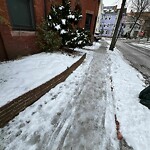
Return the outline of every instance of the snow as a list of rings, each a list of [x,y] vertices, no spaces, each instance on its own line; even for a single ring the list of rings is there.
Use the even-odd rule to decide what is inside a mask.
[[[48,133],[52,133],[52,132],[55,128],[56,124],[61,117],[61,116],[65,116],[68,117],[68,113],[67,116],[66,115],[65,112],[66,108],[69,115],[69,117],[70,121],[72,117],[71,114],[71,110],[69,109],[70,103],[73,97],[72,97],[75,91],[78,90],[78,86],[83,79],[85,71],[88,67],[92,59],[92,53],[88,54],[87,55],[86,62],[71,75],[66,81],[66,82],[60,84],[54,88],[38,101],[24,111],[19,114],[20,115],[15,118],[15,123],[11,122],[11,129],[9,130],[6,129],[7,127],[1,130],[0,128],[0,144],[1,148],[6,147],[6,143],[10,143],[7,146],[6,150],[14,149],[17,150],[23,149],[22,150],[28,149],[32,150],[36,149],[35,140],[41,144],[41,142],[43,142],[49,140],[49,138],[45,139],[46,134]],[[44,141],[40,141],[40,142],[38,140],[42,139],[42,137]],[[8,132],[12,134],[9,136]],[[61,58],[64,60],[65,62],[65,58]],[[3,136],[5,138],[2,140]],[[34,138],[35,135],[35,139]]]
[[[72,39],[72,41],[77,40],[77,37],[76,37]]]
[[[52,18],[50,14],[49,17],[50,21]]]
[[[80,15],[79,14],[79,18],[82,18],[84,16]]]
[[[56,24],[55,29],[60,30],[61,29],[60,25],[57,25]]]
[[[23,150],[27,149],[31,150],[40,149],[52,149],[50,150],[61,149],[65,150],[70,149],[76,150],[83,149],[94,149],[107,150],[105,149],[115,150],[119,149],[119,142],[116,136],[116,130],[114,118],[115,113],[120,124],[120,130],[124,138],[129,146],[133,147],[134,150],[149,150],[150,136],[150,111],[144,106],[139,103],[138,93],[145,88],[144,80],[142,76],[139,72],[129,65],[129,62],[125,60],[118,48],[113,51],[107,50],[104,51],[101,47],[98,50],[98,45],[100,46],[104,43],[101,40],[101,43],[94,43],[94,45],[86,48],[91,50],[77,49],[76,50],[87,53],[86,60],[62,83],[51,90],[38,101],[21,113],[15,118],[5,127],[0,130],[0,148],[8,150],[13,149],[18,150],[22,149]],[[7,71],[5,72],[12,72],[10,75],[16,70],[12,68],[14,67],[18,61],[23,61],[25,59],[1,64],[0,67],[9,63],[8,67],[4,67]],[[30,56],[34,58],[34,62],[29,59],[24,66],[16,67],[17,73],[20,67],[26,69],[26,67],[35,62],[36,65],[34,70],[38,69],[39,67],[35,61],[37,57]],[[39,69],[35,74],[40,74],[44,72]],[[45,63],[45,56],[39,63]],[[51,65],[52,61],[51,60],[48,64]],[[110,87],[114,90],[112,92]],[[61,65],[60,61],[58,65]],[[65,58],[62,59],[64,62]],[[107,42],[111,42],[107,40]],[[12,85],[10,84],[6,86]]]
[[[63,28],[60,33],[60,34],[64,34],[68,32],[67,31],[66,32]]]
[[[135,42],[131,43],[133,45],[145,48],[149,50],[150,50],[150,43],[133,43]]]
[[[149,119],[150,112],[147,108],[139,103],[139,99],[138,96],[141,90],[145,89],[144,80],[142,76],[142,75],[129,65],[124,59],[122,55],[116,48],[114,52],[109,51],[111,60],[111,74],[113,82],[114,92],[115,107],[118,120],[120,121],[121,127],[120,125],[121,131],[121,132],[126,141],[127,141],[128,145],[132,146],[135,150],[140,150],[144,149],[145,150],[149,150],[150,136],[150,125],[149,127],[150,121],[150,117]]]
[[[9,101],[32,89],[38,86],[52,78],[66,69],[79,59],[79,56],[74,57],[74,58],[64,54],[64,55],[60,53],[52,53],[54,54],[48,53],[42,53],[40,54],[32,55],[19,60],[11,61],[5,63],[1,63],[0,66],[0,106],[4,105],[5,104]]]
[[[78,41],[78,44],[81,44],[82,42],[83,41]]]
[[[93,42],[93,45],[91,46],[86,46],[83,48],[88,49],[94,50],[97,49],[102,45],[98,42]]]
[[[68,15],[69,20],[70,19],[74,19],[75,17],[75,15],[70,15],[72,14]]]
[[[66,25],[66,19],[63,19],[61,20],[63,25]]]
[[[64,9],[64,6],[60,6],[59,9],[60,10]]]

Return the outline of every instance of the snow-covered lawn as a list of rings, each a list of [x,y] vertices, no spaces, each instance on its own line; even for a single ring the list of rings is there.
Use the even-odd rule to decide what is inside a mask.
[[[39,53],[41,54],[36,54],[31,56],[25,57],[19,60],[4,62],[5,63],[0,63],[0,106],[4,105],[5,104],[13,99],[38,86],[44,83],[57,75],[62,72],[70,66],[75,62],[82,56],[80,55],[72,55],[70,56],[64,53],[65,54],[59,53]]]
[[[82,82],[88,72],[89,67],[93,59],[94,51],[78,50],[81,51],[87,52],[87,57],[83,64],[79,67],[68,77],[66,81],[60,84],[54,88],[45,95],[38,101],[24,111],[19,114],[14,120],[9,123],[9,125],[0,130],[0,148],[7,147],[6,150],[12,150],[10,149],[20,150],[24,150],[28,149],[30,150],[41,149],[45,150],[48,145],[42,144],[55,141],[58,145],[53,146],[56,147],[63,142],[65,142],[60,140],[60,137],[67,134],[70,129],[76,133],[76,129],[68,125],[73,119],[73,115],[77,108],[72,106],[75,102],[77,97],[76,91],[82,91]],[[109,66],[111,70],[110,70],[109,74],[112,79],[112,83],[109,84],[113,87],[113,102],[107,101],[107,105],[106,108],[110,107],[114,107],[111,113],[109,110],[106,115],[104,120],[112,123],[109,124],[105,121],[105,128],[108,129],[114,127],[114,123],[109,116],[116,114],[117,118],[120,123],[120,130],[124,138],[130,146],[134,148],[134,150],[149,150],[150,136],[150,110],[144,106],[139,103],[138,93],[145,87],[144,82],[142,75],[129,65],[127,61],[123,57],[121,53],[116,49],[112,51],[107,50]],[[108,90],[104,91],[107,95],[106,97],[111,99],[110,86]],[[112,139],[118,143],[113,134],[109,134],[111,140]],[[75,118],[82,123],[85,118]],[[86,112],[86,115],[94,116],[94,114],[91,115],[92,112]],[[83,136],[83,140],[81,142],[86,144],[86,140]],[[88,130],[94,130],[97,128],[91,129],[89,125]],[[100,150],[105,150],[105,148],[100,147]],[[94,142],[96,137],[92,137],[93,141]],[[102,131],[102,137],[105,132],[106,131]],[[89,90],[89,96],[92,89]],[[103,60],[100,57],[99,61]],[[40,145],[45,146],[40,148]],[[76,140],[76,138],[69,141]],[[84,102],[82,107],[84,108]],[[77,122],[75,126],[78,126]],[[107,125],[110,128],[106,128]],[[112,133],[109,130],[108,133]],[[113,150],[118,150],[116,149],[110,149]],[[95,84],[93,82],[93,87]],[[95,121],[91,119],[90,121]],[[110,145],[113,147],[115,145]]]

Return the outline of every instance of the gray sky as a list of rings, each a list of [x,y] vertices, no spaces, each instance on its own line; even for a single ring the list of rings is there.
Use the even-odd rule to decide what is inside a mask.
[[[119,4],[123,1],[119,0],[103,0],[104,6],[108,6],[121,5]]]
[[[122,1],[123,0],[103,0],[104,7],[105,6],[113,6],[118,5],[118,8],[120,8]],[[128,9],[130,4],[128,3],[132,0],[126,0],[126,3],[128,7],[127,7]]]

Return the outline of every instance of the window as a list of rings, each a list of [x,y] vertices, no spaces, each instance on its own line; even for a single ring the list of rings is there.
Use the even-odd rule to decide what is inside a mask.
[[[33,11],[33,1],[31,0],[7,0],[8,9],[10,16],[12,27],[13,29],[20,30],[34,30],[35,28],[34,18]]]
[[[85,29],[86,30],[90,30],[92,18],[92,14],[86,14]]]

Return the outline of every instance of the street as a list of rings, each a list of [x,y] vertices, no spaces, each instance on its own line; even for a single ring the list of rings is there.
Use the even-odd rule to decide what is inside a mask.
[[[143,74],[143,76],[146,80],[146,84],[150,84],[150,50],[148,49],[147,49],[133,45],[132,45],[130,41],[124,41],[118,40],[117,43],[116,47],[122,52],[124,56],[131,64],[131,66],[132,66],[137,69],[137,70]]]

